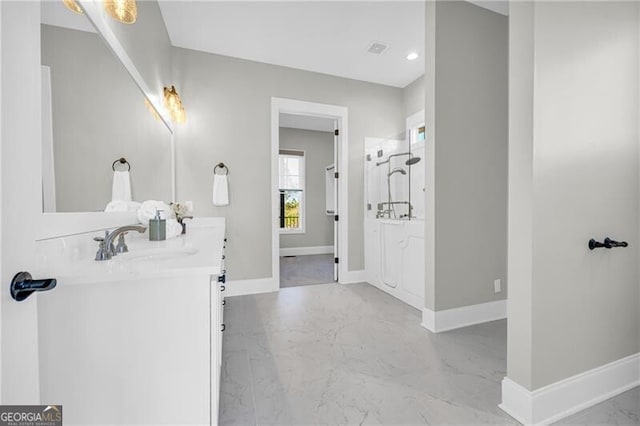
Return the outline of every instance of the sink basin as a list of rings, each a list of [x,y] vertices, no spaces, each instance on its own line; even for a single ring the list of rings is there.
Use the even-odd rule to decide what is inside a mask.
[[[196,249],[151,249],[147,250],[143,250],[131,252],[117,257],[123,261],[131,262],[150,261],[162,261],[182,258],[196,254],[200,250]]]

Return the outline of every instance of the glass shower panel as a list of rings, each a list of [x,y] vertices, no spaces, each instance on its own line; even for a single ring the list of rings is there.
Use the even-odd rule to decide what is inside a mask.
[[[411,214],[412,206],[410,202],[410,185],[411,167],[409,159],[411,158],[409,139],[402,135],[388,138],[365,138],[365,166],[366,218],[409,219]]]

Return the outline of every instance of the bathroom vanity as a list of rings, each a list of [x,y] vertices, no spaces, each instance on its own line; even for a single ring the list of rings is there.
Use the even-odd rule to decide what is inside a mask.
[[[38,341],[40,357],[40,394],[42,403],[63,404],[66,424],[217,424],[223,322],[223,313],[225,225],[224,218],[196,218],[190,223],[186,234],[173,239],[157,242],[148,241],[148,234],[129,233],[126,237],[129,252],[119,254],[108,261],[94,261],[97,244],[92,238],[102,233],[96,232],[38,241],[39,270],[55,274],[58,284],[54,291],[38,298]]]

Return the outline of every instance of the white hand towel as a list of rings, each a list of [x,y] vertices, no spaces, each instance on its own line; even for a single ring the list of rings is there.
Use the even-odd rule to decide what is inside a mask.
[[[228,185],[227,175],[218,174],[214,174],[213,191],[213,205],[218,206],[225,206],[229,204]]]
[[[132,200],[131,196],[131,192],[130,175],[128,171],[115,171],[113,176],[112,193],[112,201],[117,200],[128,201]]]
[[[173,217],[172,211],[170,206],[165,203],[161,201],[151,200],[147,200],[142,203],[137,213],[139,222],[147,227],[150,219],[155,218],[156,214],[156,209],[161,211],[160,217],[164,219],[168,219]]]
[[[182,225],[175,219],[167,219],[166,224],[166,238],[169,239],[177,237],[181,235],[182,233]]]

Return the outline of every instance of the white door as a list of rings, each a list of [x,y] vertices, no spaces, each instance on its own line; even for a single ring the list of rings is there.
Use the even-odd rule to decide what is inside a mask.
[[[41,189],[41,107],[40,102],[41,76],[39,55],[40,49],[39,31],[34,31],[34,26],[40,26],[40,2],[0,2],[1,81],[0,88],[0,220],[0,275],[2,289],[0,293],[1,324],[0,335],[1,380],[0,398],[1,404],[39,404],[38,340],[37,327],[37,297],[47,297],[51,292],[31,296],[20,303],[11,299],[9,288],[11,279],[17,272],[26,271],[34,273],[34,278],[44,278],[36,268],[35,238],[39,229],[42,208]]]

